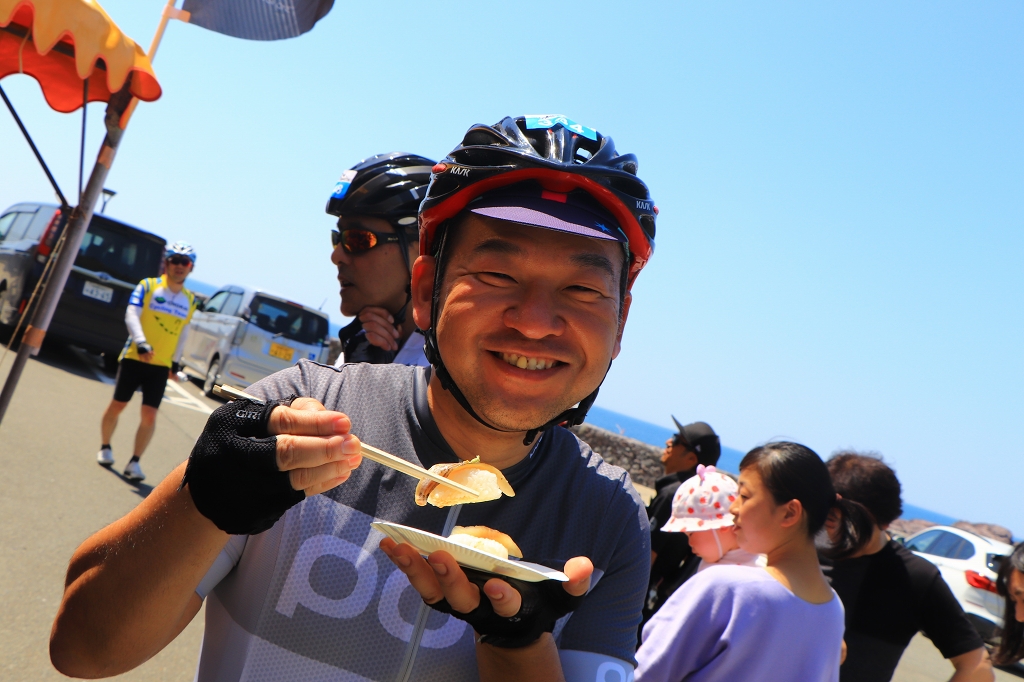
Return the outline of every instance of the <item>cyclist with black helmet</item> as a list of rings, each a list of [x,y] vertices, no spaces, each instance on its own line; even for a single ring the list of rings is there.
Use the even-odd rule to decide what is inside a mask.
[[[420,256],[412,267],[411,313],[426,339],[431,368],[362,364],[331,368],[304,361],[249,388],[265,402],[237,401],[215,411],[190,457],[126,518],[91,537],[72,557],[65,594],[51,636],[51,658],[58,669],[72,676],[114,674],[144,662],[181,631],[206,600],[206,628],[197,679],[542,680],[629,679],[649,566],[649,527],[642,503],[622,469],[608,465],[564,427],[582,420],[618,351],[630,303],[629,288],[653,252],[655,210],[632,155],[618,155],[611,139],[563,117],[520,117],[472,127],[456,149],[437,165],[420,211]],[[443,551],[424,559],[408,545],[397,545],[370,528],[376,518],[446,535],[455,524],[489,526],[514,537],[527,559],[564,570],[569,582],[527,583],[468,575]],[[425,467],[477,457],[502,470],[517,494],[490,502],[441,509],[414,504],[415,480],[359,458],[360,439]],[[137,588],[128,593],[118,588],[128,574]]]
[[[412,263],[418,250],[417,210],[425,194],[434,162],[424,157],[401,152],[394,152],[369,157],[343,173],[327,203],[326,213],[338,217],[338,229],[332,231],[332,261],[338,269],[342,314],[355,319],[338,333],[343,347],[337,364],[360,362],[429,365],[423,353],[424,340],[408,311]]]

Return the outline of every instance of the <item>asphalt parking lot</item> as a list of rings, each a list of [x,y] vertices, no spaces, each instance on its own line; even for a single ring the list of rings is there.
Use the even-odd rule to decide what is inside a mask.
[[[0,659],[0,679],[12,682],[66,679],[49,664],[47,645],[51,623],[61,596],[67,562],[77,545],[93,532],[127,513],[168,473],[188,455],[209,414],[219,403],[206,399],[195,385],[170,385],[159,413],[155,436],[141,463],[148,479],[142,484],[129,483],[118,474],[129,458],[138,421],[139,395],[123,414],[112,444],[117,462],[111,471],[97,465],[94,458],[99,446],[99,419],[112,394],[112,377],[104,373],[98,361],[67,347],[53,345],[29,362],[0,430],[0,455],[5,475],[0,478]],[[117,680],[157,681],[193,680],[202,634],[202,612],[183,634],[153,659]],[[899,682],[928,682],[948,679],[953,669],[925,638],[918,636],[905,654],[894,679]],[[997,670],[997,681],[1015,680],[1023,676]],[[0,366],[0,381],[6,377],[10,356]]]

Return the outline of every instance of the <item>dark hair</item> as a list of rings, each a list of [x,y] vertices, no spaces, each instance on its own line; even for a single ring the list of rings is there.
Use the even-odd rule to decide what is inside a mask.
[[[784,504],[792,500],[799,500],[804,510],[807,521],[807,533],[812,538],[821,530],[832,508],[840,506],[827,468],[822,460],[813,450],[797,443],[780,441],[757,447],[746,454],[740,464],[740,471],[753,467],[758,472],[776,504]]]
[[[1009,665],[1024,658],[1024,624],[1016,620],[1015,613],[1015,604],[1009,596],[1009,579],[1014,571],[1024,574],[1024,541],[1015,546],[1013,552],[1002,560],[996,581],[997,593],[1005,599],[1004,625],[1002,629],[1000,643],[993,657],[995,663],[1002,665]]]
[[[859,503],[871,514],[875,523],[880,526],[887,526],[902,515],[901,485],[894,471],[887,465],[877,453],[860,453],[851,450],[835,452],[827,462],[827,466],[837,493],[844,498]]]
[[[833,454],[826,465],[837,493],[840,497],[838,504],[841,514],[839,531],[835,539],[821,549],[824,555],[834,560],[842,560],[857,552],[871,539],[875,525],[887,526],[902,514],[901,486],[893,470],[885,464],[877,453],[860,453],[853,451],[840,451]]]

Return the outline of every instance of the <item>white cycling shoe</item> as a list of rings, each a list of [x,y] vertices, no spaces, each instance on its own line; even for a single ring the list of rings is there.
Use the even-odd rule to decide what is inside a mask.
[[[108,447],[104,447],[99,450],[96,458],[98,463],[103,466],[109,467],[113,465],[115,461],[112,453],[112,449]]]
[[[123,472],[123,476],[127,479],[133,481],[141,481],[145,479],[145,475],[137,461],[130,461]]]

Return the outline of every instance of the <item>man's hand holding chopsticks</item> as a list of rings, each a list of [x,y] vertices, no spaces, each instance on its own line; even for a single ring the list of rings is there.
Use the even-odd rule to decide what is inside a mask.
[[[344,482],[361,462],[359,439],[350,433],[351,422],[345,414],[326,410],[322,404],[312,398],[297,398],[288,405],[246,399],[236,400],[219,408],[212,414],[190,457],[182,482],[188,488],[197,509],[220,529],[231,534],[256,534],[268,529],[290,508],[307,497],[327,491]]]
[[[361,462],[359,438],[350,433],[352,423],[344,413],[328,411],[318,400],[310,398],[296,398],[289,407],[279,406],[271,412],[267,431],[277,437],[276,458],[278,470],[288,473],[292,488],[309,496],[326,492],[347,480],[352,472]]]

